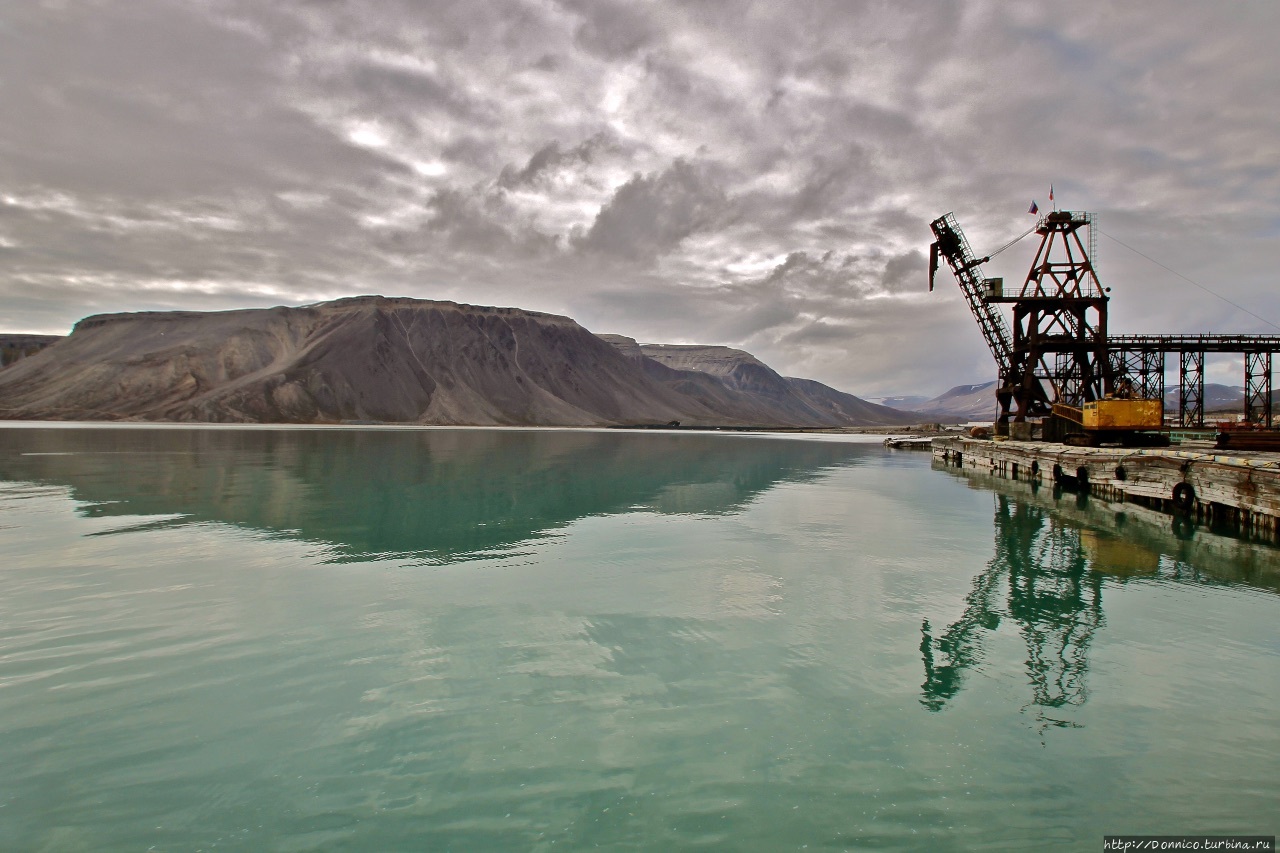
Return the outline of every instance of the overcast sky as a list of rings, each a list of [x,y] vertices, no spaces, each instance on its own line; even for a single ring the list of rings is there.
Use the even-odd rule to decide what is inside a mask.
[[[625,334],[647,342],[722,344],[745,348],[786,374],[815,378],[861,396],[939,392],[955,384],[994,379],[994,365],[951,277],[926,292],[930,220],[952,210],[980,254],[1031,227],[1030,201],[1046,207],[1052,182],[1058,207],[1098,214],[1098,274],[1111,289],[1114,332],[1280,332],[1120,246],[1112,236],[1272,323],[1280,323],[1280,2],[1255,2],[758,2],[312,0],[11,0],[0,6],[0,331],[64,333],[84,315],[118,311],[263,307],[374,293],[517,307],[569,315],[593,331]],[[1022,280],[1036,245],[1030,237],[998,257],[986,273]],[[1210,379],[1242,384],[1225,364]]]

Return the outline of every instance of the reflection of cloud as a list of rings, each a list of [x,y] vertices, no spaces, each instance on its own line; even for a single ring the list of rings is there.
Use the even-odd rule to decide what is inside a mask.
[[[502,655],[511,661],[505,668],[507,673],[552,678],[577,678],[606,679],[616,675],[609,666],[613,660],[613,651],[594,640],[589,631],[590,621],[585,617],[555,614],[543,616],[526,616],[521,619],[522,629],[518,633],[522,641],[517,645],[506,644]]]
[[[783,599],[783,584],[780,578],[749,570],[733,570],[722,575],[719,582],[720,606],[731,615],[756,618],[768,618],[780,615],[780,603]]]
[[[725,482],[674,484],[663,489],[654,500],[654,508],[663,513],[680,514],[708,514],[717,512],[726,506],[732,505],[735,490],[733,484]]]

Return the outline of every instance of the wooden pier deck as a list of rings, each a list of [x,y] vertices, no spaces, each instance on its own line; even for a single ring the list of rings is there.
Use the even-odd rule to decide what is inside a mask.
[[[1235,526],[1244,532],[1280,539],[1280,454],[1272,452],[1215,451],[1211,448],[1083,448],[1054,443],[1017,441],[994,441],[960,438],[937,438],[931,446],[935,459],[948,466],[975,470],[1010,479],[1050,483],[1117,502],[1131,501],[1167,512]]]

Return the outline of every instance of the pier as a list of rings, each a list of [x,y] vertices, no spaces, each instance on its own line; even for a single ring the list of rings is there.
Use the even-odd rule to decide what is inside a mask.
[[[1270,452],[1216,452],[1211,448],[1149,448],[1073,447],[1056,443],[1021,441],[996,441],[948,437],[934,439],[931,447],[936,462],[953,468],[1033,483],[1046,483],[1118,503],[1131,502],[1174,515],[1236,528],[1241,532],[1275,540],[1280,538],[1280,455]]]

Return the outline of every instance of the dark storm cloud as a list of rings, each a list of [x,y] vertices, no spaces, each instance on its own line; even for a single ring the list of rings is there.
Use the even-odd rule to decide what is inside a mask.
[[[989,378],[991,361],[956,289],[944,278],[933,295],[924,290],[929,220],[954,209],[978,252],[999,246],[1032,224],[1024,211],[1054,183],[1059,205],[1097,211],[1104,231],[1279,323],[1273,271],[1280,207],[1280,66],[1270,41],[1280,26],[1280,8],[1271,3],[1077,3],[1069,16],[1037,3],[976,0],[915,4],[836,0],[792,4],[506,0],[502,2],[258,2],[254,0],[103,0],[93,3],[13,3],[0,18],[0,326],[57,333],[90,311],[296,303],[373,291],[549,310],[645,340],[741,345],[790,375],[808,375],[858,393],[929,392]],[[1274,331],[1100,236],[1100,270],[1113,289],[1112,328],[1144,331]],[[1030,258],[1026,242],[999,256],[986,271],[1018,280]]]

